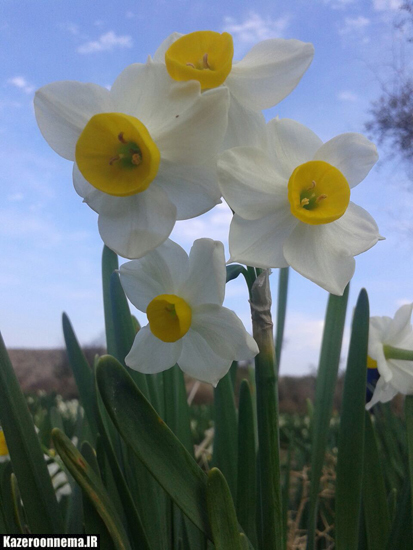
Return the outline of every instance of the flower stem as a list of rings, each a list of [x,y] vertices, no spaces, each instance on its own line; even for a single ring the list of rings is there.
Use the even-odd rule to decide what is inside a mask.
[[[398,348],[387,345],[383,345],[383,349],[384,353],[386,359],[396,359],[409,361],[413,361],[413,350],[409,350],[403,349]]]
[[[279,269],[279,284],[278,289],[277,312],[277,319],[275,343],[275,348],[277,371],[280,367],[281,352],[284,334],[287,302],[288,283],[289,275],[289,267]]]
[[[279,438],[278,419],[278,394],[273,332],[273,325],[271,317],[271,297],[269,283],[269,270],[263,270],[252,285],[250,296],[253,330],[253,335],[259,347],[259,353],[255,359],[255,367],[259,454],[259,474],[261,522],[259,526],[261,547],[266,550],[282,550],[284,545],[282,502],[280,478]]]

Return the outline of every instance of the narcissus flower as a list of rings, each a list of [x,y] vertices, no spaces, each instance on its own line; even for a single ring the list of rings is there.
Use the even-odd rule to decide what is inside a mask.
[[[226,32],[199,31],[188,34],[173,33],[161,44],[154,56],[154,62],[165,63],[170,76],[177,81],[197,80],[204,91],[221,86],[227,87],[230,93],[229,125],[223,149],[242,145],[261,146],[264,133],[265,121],[261,111],[274,106],[287,96],[297,85],[313,59],[314,51],[312,44],[302,42],[298,40],[272,39],[262,41],[256,45],[238,62],[233,60],[234,50],[232,36]]]
[[[176,220],[188,219],[204,213],[220,202],[220,193],[216,178],[216,158],[226,131],[229,98],[227,89],[219,88],[201,94],[199,82],[178,82],[171,80],[163,67],[148,60],[147,64],[135,64],[126,68],[116,80],[111,90],[96,85],[68,81],[49,84],[38,91],[35,98],[35,113],[40,130],[51,147],[60,155],[75,162],[73,174],[75,189],[88,205],[99,214],[99,231],[106,245],[123,257],[139,258],[165,241],[171,232]]]
[[[131,350],[125,359],[127,366],[144,373],[156,373],[166,370],[177,363],[183,371],[195,378],[215,385],[228,371],[233,360],[251,360],[258,352],[257,345],[234,312],[222,306],[224,298],[226,275],[223,243],[209,239],[198,239],[193,245],[189,257],[181,247],[170,240],[141,259],[125,263],[120,268],[120,280],[127,296],[134,306],[147,314],[149,324],[138,331]]]
[[[370,318],[368,352],[368,368],[377,368],[380,375],[372,399],[365,407],[369,409],[378,402],[388,402],[398,393],[409,395],[413,394],[413,329],[410,321],[412,312],[413,304],[408,304],[399,308],[393,319],[389,317],[374,317]],[[405,357],[403,359],[394,357]]]
[[[291,267],[333,294],[342,295],[355,270],[354,256],[371,248],[380,238],[376,223],[366,211],[350,201],[350,190],[364,179],[378,158],[375,145],[360,134],[350,133],[340,135],[323,144],[321,140],[310,130],[297,122],[287,119],[274,119],[267,125],[268,145],[267,149],[240,147],[224,152],[219,158],[218,169],[221,189],[224,197],[235,213],[230,226],[229,244],[231,256],[230,260],[261,268]]]

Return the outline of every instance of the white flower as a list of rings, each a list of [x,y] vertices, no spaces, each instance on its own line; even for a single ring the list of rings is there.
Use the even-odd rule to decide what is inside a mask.
[[[410,321],[413,304],[408,304],[399,308],[393,319],[386,317],[370,317],[368,350],[369,368],[377,367],[380,375],[372,399],[365,407],[369,409],[378,402],[388,402],[398,393],[409,395],[413,394],[413,361],[400,359],[386,358],[383,346],[389,346],[400,349],[413,351],[413,329]]]
[[[228,371],[233,360],[250,360],[259,352],[256,342],[246,331],[242,323],[235,313],[221,305],[224,299],[226,275],[223,243],[209,239],[200,239],[195,241],[189,256],[179,245],[169,240],[143,258],[123,264],[120,269],[120,280],[127,296],[134,306],[147,313],[149,324],[138,331],[131,350],[125,359],[127,366],[144,373],[156,373],[166,370],[177,363],[184,372],[195,378],[215,385]]]
[[[353,133],[341,134],[324,144],[312,131],[297,122],[287,119],[274,119],[267,124],[268,136],[268,146],[266,150],[246,147],[235,148],[222,154],[217,165],[221,189],[224,197],[235,213],[230,228],[229,243],[231,260],[262,268],[290,266],[304,276],[334,294],[341,295],[354,272],[355,266],[354,256],[371,248],[380,239],[376,222],[365,210],[350,201],[350,190],[363,180],[377,160],[377,153],[374,144],[361,135]]]
[[[52,83],[40,89],[35,96],[35,113],[40,130],[51,147],[64,158],[75,161],[73,176],[75,189],[88,205],[99,214],[99,231],[106,245],[123,257],[139,258],[165,241],[171,232],[177,219],[188,219],[204,213],[220,202],[220,193],[216,179],[216,157],[227,129],[228,91],[220,88],[201,94],[199,82],[176,82],[171,80],[163,67],[148,60],[147,64],[135,64],[128,67],[118,77],[110,91],[97,85],[68,81]]]
[[[240,62],[233,61],[233,43],[231,35],[225,32],[221,34],[210,31],[199,31],[184,35],[175,32],[163,42],[154,54],[154,62],[165,63],[172,78],[179,80],[198,80],[204,90],[220,86],[228,88],[230,95],[229,121],[223,149],[239,146],[262,146],[265,135],[265,120],[260,110],[273,107],[294,90],[313,59],[314,51],[312,44],[293,39],[269,39],[256,44]]]

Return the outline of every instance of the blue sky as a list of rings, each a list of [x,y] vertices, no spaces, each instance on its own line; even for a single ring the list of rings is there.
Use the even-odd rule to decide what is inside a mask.
[[[102,0],[1,0],[0,35],[0,137],[2,145],[0,151],[0,232],[1,254],[0,289],[0,329],[8,347],[56,347],[63,343],[60,320],[62,311],[67,311],[83,344],[102,341],[103,319],[100,280],[101,241],[98,234],[96,214],[83,204],[73,189],[71,178],[71,163],[57,156],[42,138],[34,118],[32,100],[36,89],[55,80],[76,80],[110,86],[118,74],[130,63],[144,61],[170,33],[202,30],[229,31],[234,37],[236,59],[241,59],[257,41],[273,37],[294,38],[314,43],[315,59],[295,91],[279,105],[265,113],[268,120],[277,115],[295,119],[311,128],[324,140],[346,131],[363,132],[370,102],[379,95],[381,83],[391,74],[391,66],[402,59],[402,41],[392,26],[399,4],[397,0],[300,0],[268,2],[218,1],[201,2],[154,0],[142,2]],[[378,165],[352,195],[352,200],[372,213],[385,240],[357,259],[356,273],[351,285],[349,316],[361,286],[369,291],[372,315],[393,315],[398,306],[413,300],[412,262],[413,196],[406,176],[397,161],[388,159],[387,151],[379,147],[381,159]],[[290,281],[285,350],[282,366],[283,374],[300,374],[317,364],[327,293],[292,271]],[[194,239],[207,236],[226,242],[230,218],[229,209],[223,204],[202,217],[177,224],[171,237],[188,250]],[[226,303],[250,326],[246,289],[242,280],[228,284]],[[272,274],[274,302],[278,272]]]

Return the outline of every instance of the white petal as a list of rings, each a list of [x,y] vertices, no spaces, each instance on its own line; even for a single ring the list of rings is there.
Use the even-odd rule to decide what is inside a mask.
[[[222,243],[211,239],[203,238],[195,241],[191,249],[189,257],[189,268],[187,273],[187,277],[180,290],[180,295],[193,307],[206,303],[213,304],[222,305],[224,299],[226,278],[226,274],[224,248]]]
[[[146,126],[152,138],[156,141],[155,137],[164,126],[172,123],[180,117],[200,96],[200,85],[197,81],[183,82],[177,82],[171,79],[164,65],[149,60],[144,64],[131,64],[121,73],[112,86],[111,93],[118,112],[128,114],[137,118]]]
[[[168,196],[170,200],[177,208],[177,220],[189,219],[202,214],[208,211],[221,202],[221,193],[217,181],[217,175],[215,165],[190,166],[178,163],[174,163],[163,160],[160,165],[156,180],[156,184],[160,186]]]
[[[264,151],[256,148],[246,147],[239,147],[224,152],[218,159],[218,171],[219,183],[224,197],[229,205],[238,215],[247,220],[255,220],[266,216],[274,212],[280,201],[284,202],[288,195],[287,182],[277,172],[273,164]]]
[[[230,262],[239,262],[247,265],[264,268],[277,267],[285,267],[289,266],[284,257],[283,246],[286,239],[294,229],[298,222],[291,214],[288,203],[272,214],[258,220],[245,220],[235,214],[231,223],[229,237],[229,245],[231,257]]]
[[[92,192],[96,191],[96,188],[94,187],[84,178],[79,169],[76,162],[75,162],[73,166],[73,182],[75,190],[79,196],[83,198],[87,197]]]
[[[192,323],[191,328],[198,333],[206,340],[217,355],[223,358],[239,361],[247,361],[253,359],[259,351],[257,344],[250,334],[246,331],[241,321],[235,313],[227,308],[209,304],[204,304],[193,311]]]
[[[355,262],[353,257],[348,251],[344,242],[342,246],[337,247],[337,243],[332,239],[327,227],[332,224],[320,225],[311,225],[303,223],[299,223],[288,237],[284,245],[284,253],[286,260],[291,267],[332,294],[342,295],[347,284],[353,276],[355,268]]]
[[[165,65],[165,54],[173,42],[174,42],[183,35],[183,34],[176,32],[174,32],[165,39],[158,48],[155,53],[153,57],[153,61],[159,63],[164,63]]]
[[[375,220],[361,207],[350,202],[348,207],[344,215],[336,221],[326,225],[326,229],[332,242],[336,242],[336,247],[345,249],[350,255],[354,256],[359,254],[368,250],[378,242],[379,236],[379,231]]]
[[[261,42],[254,46],[246,56],[239,62],[233,65],[232,70],[226,82],[231,91],[243,105],[251,109],[260,110],[274,106],[287,96],[297,85],[312,61],[314,50],[313,45],[296,40],[270,39]]]
[[[167,241],[154,250],[145,255],[143,258],[124,263],[120,268],[120,279],[124,290],[128,298],[135,307],[144,312],[145,312],[149,303],[157,296],[161,294],[177,294],[182,282],[186,280],[188,271],[188,257],[185,251],[176,243],[168,239]]]
[[[165,241],[174,227],[176,219],[176,207],[172,204],[163,190],[152,184],[146,191],[127,197],[115,197],[103,193],[89,195],[85,201],[95,210],[99,213],[99,230],[101,237],[107,246],[121,256],[132,259],[139,258],[154,249]]]
[[[376,146],[370,141],[362,135],[357,133],[344,133],[324,143],[314,155],[314,160],[323,160],[339,169],[348,181],[350,187],[353,188],[363,180],[377,161],[378,157]]]
[[[274,154],[274,161],[279,168],[279,170],[288,181],[295,168],[300,165],[311,160],[316,152],[322,145],[321,139],[311,130],[305,126],[291,119],[282,119],[274,118],[267,124],[268,134],[268,149],[270,156]]]
[[[384,335],[383,343],[389,344],[397,347],[408,335],[412,333],[411,318],[413,304],[407,304],[400,307],[397,311],[391,323],[388,327]]]
[[[186,373],[192,377],[216,386],[219,381],[228,371],[232,363],[232,361],[217,355],[213,350],[208,342],[197,332],[190,328],[188,332],[182,339],[182,351],[178,361],[180,368]]]
[[[265,119],[262,113],[243,107],[238,101],[235,96],[231,95],[228,114],[228,127],[221,150],[223,151],[235,147],[241,146],[256,147],[265,149],[266,145],[266,124]]]
[[[155,337],[150,330],[149,326],[145,326],[138,331],[129,354],[125,357],[125,362],[127,366],[142,373],[148,374],[161,372],[170,368],[176,364],[182,349],[182,338],[176,342],[172,343],[164,342]]]
[[[220,150],[227,127],[228,120],[229,92],[225,86],[203,92],[199,99],[177,117],[167,120],[164,126],[151,134],[161,153],[161,158],[178,163],[193,164],[216,163],[216,156]]]
[[[373,406],[379,402],[385,403],[393,399],[398,393],[396,389],[390,384],[386,383],[381,376],[378,381],[374,392],[371,400],[366,406],[366,410],[369,410]]]
[[[383,346],[381,342],[370,343],[369,340],[368,355],[377,362],[377,368],[381,376],[386,383],[388,383],[392,380],[393,376],[393,370],[390,363],[386,359],[384,353]]]
[[[114,111],[114,107],[111,98],[110,93],[107,89],[94,84],[71,81],[62,81],[49,84],[39,89],[35,94],[34,104],[36,119],[43,136],[51,147],[60,155],[69,160],[75,160],[75,147],[80,134],[91,117],[97,113]]]
[[[392,386],[400,393],[407,395],[413,395],[413,361],[397,360],[393,359],[389,359],[388,363],[393,375],[391,382]]]

